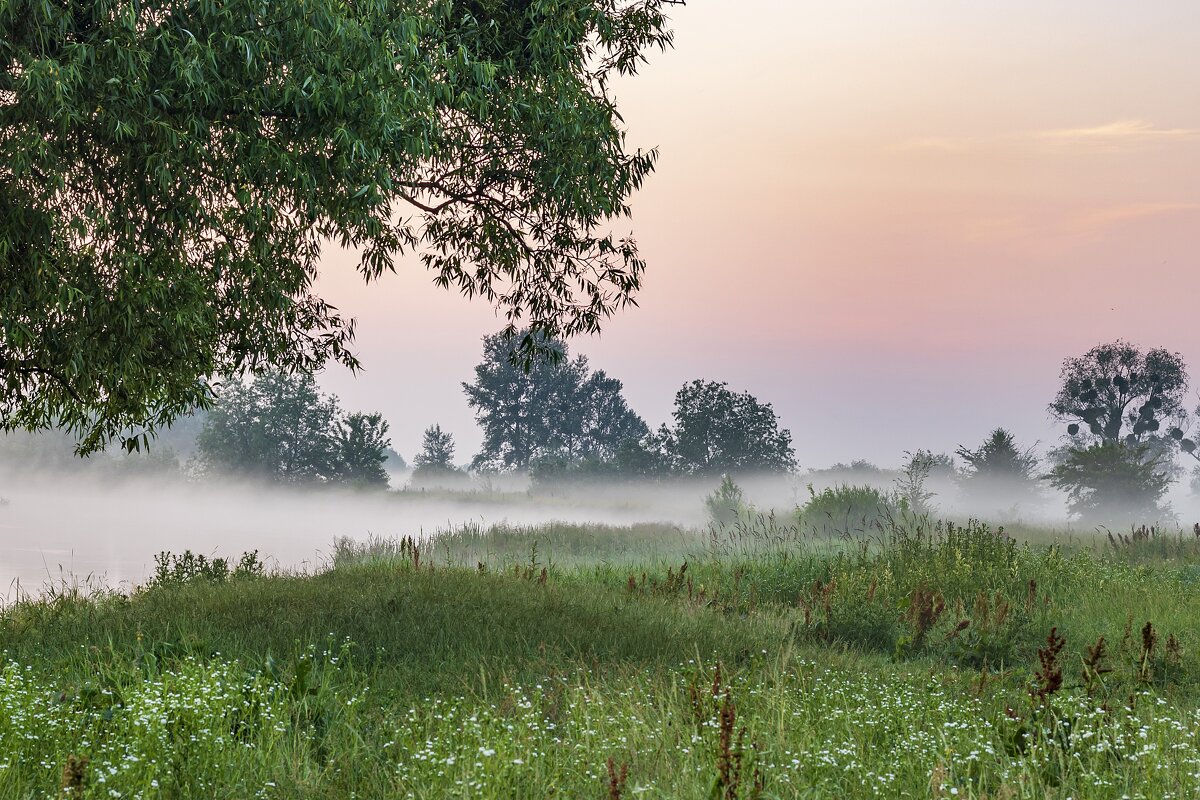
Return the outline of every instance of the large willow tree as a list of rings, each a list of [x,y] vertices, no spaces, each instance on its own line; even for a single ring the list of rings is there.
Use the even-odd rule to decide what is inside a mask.
[[[516,328],[547,338],[595,330],[610,313],[633,300],[644,266],[634,243],[607,230],[653,167],[655,153],[629,150],[608,84],[614,75],[633,73],[647,52],[671,43],[661,0],[0,0],[0,421],[6,428],[67,426],[86,453],[116,439],[130,447],[183,411],[211,401],[215,376],[273,369],[310,371],[331,360],[358,367],[350,350],[354,323],[312,292],[321,247],[330,241],[359,253],[359,269],[368,281],[393,268],[402,254],[417,253],[438,284],[492,301]]]

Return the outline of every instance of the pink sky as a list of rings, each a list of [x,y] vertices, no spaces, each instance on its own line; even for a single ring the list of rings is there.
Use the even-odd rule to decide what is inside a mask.
[[[947,0],[816,3],[696,0],[675,12],[676,45],[617,91],[632,143],[661,148],[660,168],[634,200],[632,228],[650,265],[639,307],[612,319],[601,338],[574,340],[571,348],[625,382],[630,403],[654,426],[668,418],[676,388],[691,378],[722,379],[771,403],[794,435],[798,459],[805,467],[862,457],[887,465],[898,463],[904,450],[978,444],[994,426],[1007,426],[1028,443],[1058,436],[1045,414],[1063,358],[1115,337],[1180,351],[1194,366],[1200,389],[1200,332],[1193,315],[1200,289],[1200,3],[1159,0],[1155,4]],[[455,433],[464,462],[481,440],[459,386],[479,359],[479,338],[501,327],[489,306],[436,289],[415,260],[375,285],[363,286],[345,254],[329,253],[319,290],[359,321],[358,350],[368,369],[356,378],[331,370],[322,380],[350,408],[382,411],[391,423],[395,447],[411,458],[424,427],[437,421]]]

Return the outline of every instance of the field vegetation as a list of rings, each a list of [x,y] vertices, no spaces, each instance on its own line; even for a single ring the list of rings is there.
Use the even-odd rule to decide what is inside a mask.
[[[1200,533],[1142,528],[1084,539],[888,513],[863,533],[834,534],[803,519],[747,512],[704,532],[661,525],[456,528],[430,540],[376,538],[337,542],[325,567],[307,574],[266,573],[257,553],[227,560],[163,553],[148,583],[126,593],[60,585],[38,598],[18,598],[0,613],[0,797],[598,797],[750,798],[755,797],[1183,798],[1200,793],[1200,664],[1194,622],[1200,612]]]

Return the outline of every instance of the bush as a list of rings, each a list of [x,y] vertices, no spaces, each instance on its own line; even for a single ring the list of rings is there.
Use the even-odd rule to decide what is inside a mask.
[[[705,497],[705,505],[712,522],[719,525],[727,525],[753,513],[753,509],[745,502],[742,489],[734,482],[730,475],[724,474],[722,480],[722,484],[712,493]]]
[[[854,535],[877,530],[896,514],[897,504],[893,496],[872,487],[842,484],[817,493],[808,485],[810,499],[797,511],[800,524],[815,532],[827,535]]]

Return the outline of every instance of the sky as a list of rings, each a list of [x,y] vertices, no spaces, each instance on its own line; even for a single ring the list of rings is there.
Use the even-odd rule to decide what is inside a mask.
[[[1182,353],[1200,384],[1200,268],[1200,3],[1186,2],[871,1],[693,0],[672,13],[675,49],[654,55],[638,76],[618,83],[616,93],[632,146],[660,148],[659,167],[632,201],[634,219],[618,221],[615,231],[633,232],[649,265],[637,307],[610,319],[600,337],[573,339],[569,346],[624,383],[630,404],[653,426],[668,420],[677,388],[693,378],[720,380],[772,404],[792,438],[802,468],[861,458],[895,466],[907,450],[977,446],[997,426],[1008,427],[1025,444],[1055,445],[1062,430],[1046,416],[1063,359],[1117,338]],[[349,255],[332,249],[323,260],[318,292],[358,321],[357,351],[367,369],[355,376],[332,368],[320,380],[349,410],[380,410],[390,422],[395,449],[411,459],[427,426],[437,422],[456,436],[461,462],[472,457],[482,440],[461,390],[480,358],[482,337],[503,325],[489,305],[436,288],[415,258],[374,284],[364,285]]]

